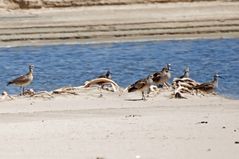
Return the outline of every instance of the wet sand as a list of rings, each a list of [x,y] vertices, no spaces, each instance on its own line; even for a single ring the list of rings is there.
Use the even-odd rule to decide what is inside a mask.
[[[239,2],[196,2],[194,3],[181,3],[151,4],[114,5],[112,6],[98,6],[71,8],[40,9],[18,10],[0,10],[0,46],[4,47],[14,46],[33,45],[70,44],[127,41],[163,40],[184,39],[207,38],[239,38]]]

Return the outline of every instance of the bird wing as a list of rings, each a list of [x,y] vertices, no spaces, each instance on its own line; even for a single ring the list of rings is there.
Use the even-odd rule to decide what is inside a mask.
[[[213,84],[209,83],[203,83],[199,85],[198,85],[193,88],[198,89],[205,91],[209,89],[212,89],[213,88]]]
[[[136,81],[133,85],[135,88],[139,89],[143,88],[146,84],[146,81],[144,80],[140,80]]]
[[[179,77],[181,79],[185,77],[185,74]]]
[[[143,79],[136,81],[136,82],[128,87],[127,88],[128,92],[134,92],[134,91],[142,89],[147,83],[146,82],[144,79]]]
[[[152,80],[155,82],[159,82],[160,81],[162,77],[162,73],[161,72],[157,72],[153,74],[153,76]]]
[[[26,75],[23,75],[15,79],[8,82],[8,84],[21,84],[26,83],[30,80],[29,79]]]

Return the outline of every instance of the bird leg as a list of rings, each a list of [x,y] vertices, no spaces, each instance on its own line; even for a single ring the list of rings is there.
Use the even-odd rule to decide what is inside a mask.
[[[162,85],[165,86],[166,86],[167,89],[170,90],[170,84],[166,82]]]
[[[142,93],[142,100],[146,101],[145,95],[144,94],[144,90]]]
[[[99,97],[103,97],[102,91],[102,87],[104,85],[99,86],[98,88],[100,92],[100,93]]]
[[[22,89],[22,94],[23,96],[25,92],[25,88],[23,87],[22,87],[23,91]]]
[[[164,83],[169,87],[170,87],[170,84],[167,82]]]
[[[20,96],[24,95],[23,94],[23,86],[20,86]]]

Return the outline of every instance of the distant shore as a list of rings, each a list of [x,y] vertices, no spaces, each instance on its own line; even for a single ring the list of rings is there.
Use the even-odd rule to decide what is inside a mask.
[[[124,5],[93,6],[87,7],[65,8],[44,9],[12,10],[0,9],[0,47],[24,46],[39,45],[64,44],[95,43],[108,42],[131,41],[164,40],[187,39],[200,39],[235,38],[239,38],[239,2],[223,2],[218,1],[214,2],[173,3],[138,4]]]

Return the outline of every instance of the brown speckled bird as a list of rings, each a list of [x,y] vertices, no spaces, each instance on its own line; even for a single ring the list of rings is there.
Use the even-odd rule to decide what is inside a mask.
[[[34,65],[29,65],[29,72],[27,74],[23,75],[20,76],[15,79],[8,82],[7,85],[7,86],[12,84],[18,86],[22,88],[22,93],[21,91],[20,95],[24,95],[24,87],[30,84],[31,84],[31,83],[33,80],[33,71]]]
[[[171,78],[171,74],[170,70],[171,70],[170,66],[172,65],[168,64],[159,72],[154,72],[156,73],[152,74],[153,78],[152,77],[153,82],[157,85],[165,85],[169,86],[169,84],[167,84],[167,81]]]
[[[148,92],[150,86],[153,82],[152,78],[154,77],[151,75],[146,78],[144,79],[141,79],[137,81],[133,84],[131,85],[127,88],[128,92],[132,92],[139,91],[142,93],[142,100],[146,100],[144,93],[147,92]]]
[[[222,78],[220,75],[216,74],[215,74],[212,81],[200,84],[194,87],[195,90],[204,92],[205,93],[213,93],[218,86],[218,78]]]

